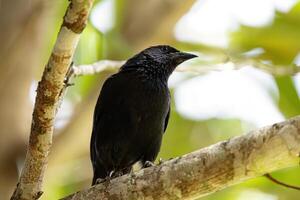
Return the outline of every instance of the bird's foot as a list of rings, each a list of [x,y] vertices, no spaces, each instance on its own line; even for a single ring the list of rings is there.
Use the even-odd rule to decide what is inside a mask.
[[[110,172],[108,177],[111,178],[114,176],[115,172],[116,171],[112,171]]]
[[[96,184],[98,184],[106,182],[110,182],[110,180],[116,176],[116,175],[115,171],[111,171],[108,176],[107,176],[104,178],[99,178],[96,180]]]
[[[145,161],[144,166],[143,164],[143,168],[146,168],[155,166],[155,164],[153,162],[149,161]]]
[[[111,171],[109,175],[109,178],[112,178],[110,179],[118,177],[123,175],[123,172],[121,171]]]
[[[106,178],[99,178],[97,179],[95,184],[98,184],[103,183],[109,180]]]

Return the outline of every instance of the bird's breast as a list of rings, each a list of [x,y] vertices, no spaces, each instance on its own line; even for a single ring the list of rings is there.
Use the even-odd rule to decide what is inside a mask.
[[[137,114],[137,121],[139,125],[139,128],[151,133],[155,134],[159,133],[163,133],[164,122],[168,112],[170,103],[170,94],[168,88],[160,85],[156,86],[151,85],[147,85],[139,89],[144,90],[136,93],[136,99],[134,107],[134,114]]]

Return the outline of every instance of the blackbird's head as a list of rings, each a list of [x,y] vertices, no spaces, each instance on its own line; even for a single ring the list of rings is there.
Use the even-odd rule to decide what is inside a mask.
[[[156,46],[153,46],[146,49],[141,52],[142,55],[145,56],[146,60],[147,60],[156,64],[160,64],[165,66],[166,67],[170,67],[175,69],[177,65],[181,64],[183,62],[192,58],[197,57],[196,55],[188,53],[182,52],[170,46],[166,45],[160,45]]]
[[[146,49],[137,54],[128,60],[124,66],[122,66],[121,71],[136,71],[145,74],[151,78],[154,77],[159,77],[168,79],[170,75],[178,65],[185,61],[193,58],[198,56],[193,54],[182,52],[170,46],[166,45],[156,45],[158,46],[153,46]]]

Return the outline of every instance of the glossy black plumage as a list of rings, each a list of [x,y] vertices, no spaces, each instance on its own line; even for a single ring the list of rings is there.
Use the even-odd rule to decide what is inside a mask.
[[[168,78],[177,65],[196,56],[192,54],[184,53],[180,52],[174,48],[164,45],[150,47],[144,50],[130,59],[121,67],[120,71],[107,79],[104,84],[101,91],[95,108],[92,134],[90,146],[91,158],[94,175],[92,184],[94,184],[98,178],[105,178],[111,174],[120,175],[130,172],[133,164],[139,161],[144,165],[146,161],[154,161],[159,151],[163,134],[167,128],[170,111],[170,93],[167,84]]]

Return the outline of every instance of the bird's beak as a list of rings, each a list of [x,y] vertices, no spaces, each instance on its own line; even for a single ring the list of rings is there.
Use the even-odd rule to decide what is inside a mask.
[[[177,65],[185,61],[193,58],[198,57],[199,56],[190,53],[180,52],[175,52],[177,53],[173,53],[172,58],[173,62],[174,60]]]

